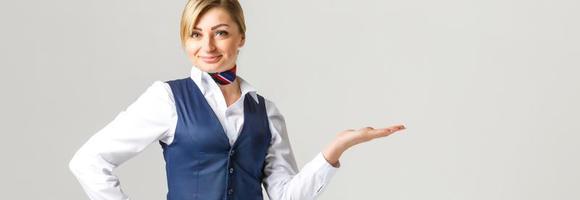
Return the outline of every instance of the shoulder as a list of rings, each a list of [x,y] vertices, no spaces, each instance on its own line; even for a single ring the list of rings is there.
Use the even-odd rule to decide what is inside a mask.
[[[270,121],[275,120],[283,120],[283,116],[280,110],[276,104],[272,100],[261,95],[258,95],[258,97],[262,97],[263,101],[264,101],[267,114]]]
[[[268,121],[269,127],[269,129],[272,135],[272,139],[271,142],[274,143],[277,141],[281,141],[280,140],[276,138],[283,138],[287,137],[286,128],[286,124],[284,115],[281,112],[277,105],[271,100],[267,98],[263,98],[265,104]]]
[[[161,96],[165,97],[171,94],[171,88],[168,82],[169,81],[166,81],[156,80],[151,83],[146,92],[147,92]]]
[[[165,98],[167,98],[173,103],[174,103],[174,99],[173,90],[178,88],[182,88],[183,89],[187,88],[186,84],[191,77],[182,77],[184,78],[180,78],[165,80],[164,81],[158,80],[154,81],[150,87],[150,89],[161,95]]]
[[[146,104],[150,104],[152,103],[158,105],[159,103],[166,104],[173,104],[173,97],[170,86],[167,82],[159,80],[156,80],[152,82],[140,96],[138,100],[138,102],[140,102]]]
[[[163,81],[163,83],[170,84],[181,83],[185,82],[189,79],[191,79],[191,77],[185,77],[181,78],[171,79]],[[161,82],[160,80],[159,82]]]

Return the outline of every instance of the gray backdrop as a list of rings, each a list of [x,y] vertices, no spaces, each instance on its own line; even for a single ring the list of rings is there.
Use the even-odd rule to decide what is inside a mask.
[[[341,167],[321,199],[479,200],[500,199],[513,200],[580,199],[580,130],[579,126],[580,98],[579,63],[580,27],[579,0],[493,0],[489,1],[425,0],[401,1],[260,1],[242,1],[247,18],[248,38],[239,60],[239,74],[249,80],[262,94],[276,103],[286,118],[290,137],[300,167],[312,159],[340,130],[370,126],[380,127],[402,122],[409,128],[402,133],[354,147],[344,154]],[[1,112],[2,130],[1,199],[86,199],[84,192],[68,169],[68,163],[74,152],[92,135],[102,128],[131,103],[155,80],[166,80],[188,76],[191,65],[179,46],[178,29],[180,13],[186,1],[136,0],[37,1],[2,1],[1,6]],[[166,186],[161,147],[155,143],[116,170],[125,191],[134,199],[165,199]]]

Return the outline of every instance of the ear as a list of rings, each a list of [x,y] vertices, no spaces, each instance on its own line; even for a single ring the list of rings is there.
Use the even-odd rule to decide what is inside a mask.
[[[240,48],[244,46],[245,42],[245,35],[243,35],[238,47]]]

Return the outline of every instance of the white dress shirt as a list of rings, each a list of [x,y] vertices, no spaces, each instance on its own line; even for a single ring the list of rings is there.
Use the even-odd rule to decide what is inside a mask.
[[[76,177],[90,199],[95,200],[126,200],[130,198],[122,191],[119,179],[111,172],[117,167],[140,152],[152,143],[159,141],[168,144],[172,143],[177,123],[177,114],[170,85],[161,81],[155,81],[140,97],[125,110],[119,113],[115,119],[87,140],[74,155],[69,164],[69,168]],[[338,169],[329,164],[320,152],[299,171],[293,153],[288,137],[284,118],[273,102],[264,97],[272,137],[271,144],[266,155],[265,176],[263,183],[269,198],[273,200],[300,199],[299,200],[315,199],[323,192],[325,187]],[[215,113],[229,139],[230,144],[234,144],[243,124],[243,104],[245,95],[249,93],[254,100],[258,102],[256,91],[249,83],[239,76],[241,93],[240,98],[228,107],[219,87],[209,74],[203,72],[193,65],[191,71],[191,77],[196,84]]]

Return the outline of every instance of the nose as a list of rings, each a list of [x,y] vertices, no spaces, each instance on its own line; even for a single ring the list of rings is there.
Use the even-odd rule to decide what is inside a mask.
[[[205,36],[202,43],[202,50],[206,52],[211,52],[215,50],[215,45],[213,37]]]

